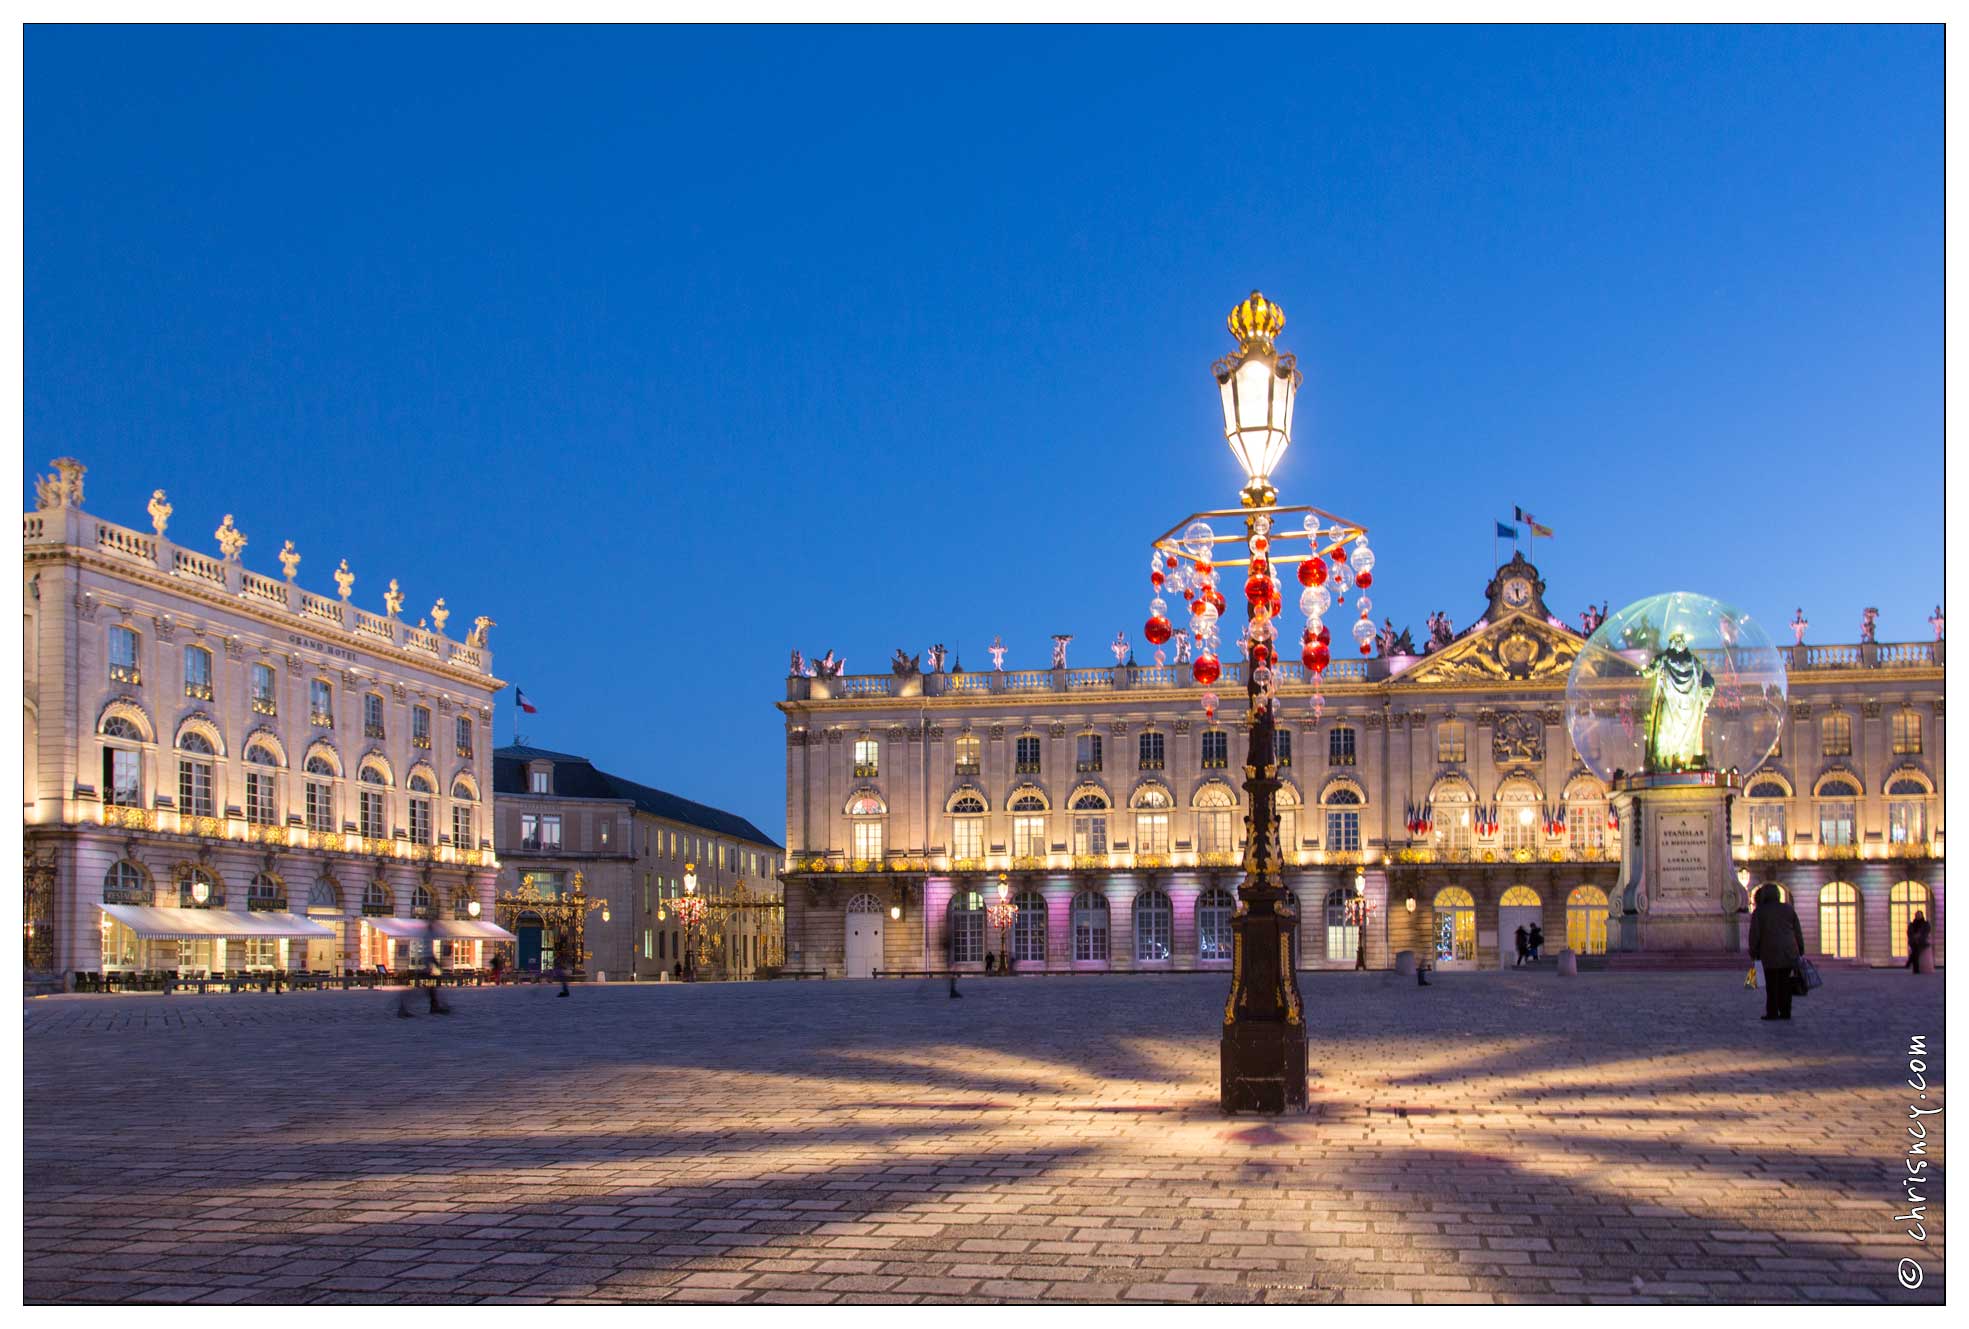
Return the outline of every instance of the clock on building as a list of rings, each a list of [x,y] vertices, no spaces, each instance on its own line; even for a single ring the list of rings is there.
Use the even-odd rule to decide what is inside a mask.
[[[1495,576],[1484,590],[1489,603],[1487,614],[1493,620],[1506,613],[1517,613],[1543,619],[1546,614],[1543,598],[1545,585],[1536,567],[1526,560],[1521,552],[1517,552],[1509,562],[1498,568]]]
[[[1521,577],[1513,577],[1504,582],[1502,588],[1502,596],[1504,603],[1515,609],[1523,609],[1529,604],[1532,594],[1532,588],[1529,581]]]

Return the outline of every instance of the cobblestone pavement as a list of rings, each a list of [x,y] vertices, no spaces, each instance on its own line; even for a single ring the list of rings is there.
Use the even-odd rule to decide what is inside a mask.
[[[1734,974],[1448,974],[1427,990],[1378,974],[1307,975],[1315,1111],[1292,1119],[1224,1118],[1214,1104],[1223,976],[970,980],[956,1002],[935,982],[659,985],[459,991],[453,1017],[396,1020],[392,993],[53,997],[25,1003],[25,1296],[31,1301],[1326,1301],[1709,1300],[1940,1301],[1941,1205],[1929,1203],[1926,1253],[1902,1232],[1909,1036],[1927,1036],[1930,1103],[1941,1103],[1941,984],[1900,973],[1836,971],[1787,1024],[1760,1022],[1761,1000]],[[1896,1287],[1903,1255],[1926,1268],[1917,1292]]]

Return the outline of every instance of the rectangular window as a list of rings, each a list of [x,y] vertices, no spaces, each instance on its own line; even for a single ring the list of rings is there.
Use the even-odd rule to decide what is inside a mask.
[[[883,855],[882,821],[878,818],[865,818],[855,820],[852,825],[852,858],[859,860],[879,860]]]
[[[539,827],[539,818],[537,814],[523,813],[520,818],[521,836],[521,849],[535,852],[540,848]]]
[[[1233,813],[1226,809],[1200,810],[1197,815],[1198,849],[1200,853],[1227,853],[1235,850],[1235,841],[1233,837]]]
[[[607,820],[603,820],[598,824],[599,840],[599,847],[606,849],[610,841],[610,824]]]
[[[643,878],[642,897],[643,910],[646,914],[653,911],[653,878],[651,873],[646,871]]]
[[[1777,802],[1766,803],[1752,802],[1749,808],[1749,822],[1750,844],[1783,847],[1787,842],[1785,804]]]
[[[549,850],[558,850],[562,843],[562,817],[555,814],[545,814],[540,819],[540,837],[542,848]]]
[[[1274,731],[1274,762],[1281,768],[1289,768],[1292,764],[1292,736],[1289,730],[1279,728]]]
[[[116,748],[104,748],[104,797],[111,806],[138,807],[142,804],[141,783],[141,755],[138,751]]]
[[[1139,854],[1163,855],[1169,853],[1169,814],[1165,811],[1145,811],[1136,813],[1135,851]]]
[[[1849,716],[1839,713],[1826,715],[1821,723],[1822,755],[1826,757],[1851,756],[1851,724]]]
[[[454,721],[456,754],[460,757],[470,759],[473,755],[473,745],[472,724],[469,717],[459,716]]]
[[[1041,739],[1035,735],[1022,735],[1015,740],[1015,774],[1038,774],[1041,770]]]
[[[552,774],[550,770],[542,769],[537,769],[530,772],[529,777],[529,791],[534,794],[551,794],[551,786]]]
[[[1226,731],[1213,729],[1204,731],[1201,736],[1201,764],[1203,769],[1222,769],[1228,766],[1228,736]]]
[[[204,648],[195,645],[184,648],[185,694],[196,699],[210,701],[213,697],[212,670],[212,654]]]
[[[432,746],[431,731],[431,713],[428,707],[418,705],[413,707],[412,716],[412,743],[415,748],[428,749]]]
[[[1098,772],[1102,770],[1102,737],[1097,734],[1080,734],[1076,740],[1076,770],[1083,773]]]
[[[1573,852],[1604,849],[1606,824],[1606,805],[1598,802],[1578,802],[1566,804],[1568,843]]]
[[[138,639],[135,630],[119,626],[110,628],[108,640],[109,650],[109,679],[113,682],[136,684],[141,682],[138,660]]]
[[[432,837],[432,820],[431,801],[427,799],[412,797],[408,805],[408,823],[409,838],[413,843],[421,845],[430,845]]]
[[[272,716],[277,714],[276,674],[273,666],[256,662],[251,668],[251,709],[256,714]]]
[[[1922,751],[1922,727],[1919,715],[1911,709],[1903,708],[1895,713],[1892,723],[1892,734],[1893,752],[1898,755],[1919,755]]]
[[[1444,721],[1437,727],[1438,763],[1463,763],[1466,759],[1465,725],[1458,721]]]
[[[364,737],[381,739],[386,737],[384,723],[384,702],[380,694],[367,692],[364,696]]]
[[[1896,844],[1918,844],[1926,841],[1925,826],[1925,804],[1917,801],[1893,801],[1887,805],[1888,840]]]
[[[1073,816],[1073,851],[1076,855],[1091,856],[1105,855],[1108,851],[1107,840],[1107,813],[1076,812]]]
[[[212,783],[212,767],[210,763],[181,759],[179,763],[179,809],[186,815],[210,817],[215,816]]]
[[[461,849],[474,848],[475,844],[473,808],[469,803],[454,802],[452,809],[452,843]]]
[[[1165,750],[1165,737],[1161,732],[1149,731],[1138,735],[1138,768],[1145,770],[1160,770],[1164,768]]]
[[[959,735],[953,746],[955,775],[976,775],[980,773],[980,741],[975,735]]]
[[[646,927],[643,931],[642,956],[646,959],[655,959],[654,944],[654,930]]]
[[[1281,806],[1278,811],[1279,843],[1283,861],[1289,864],[1297,862],[1299,851],[1296,808]]]
[[[952,819],[952,840],[951,857],[962,860],[974,860],[982,858],[984,853],[984,818],[975,816],[960,816]]]
[[[1013,822],[1014,856],[1022,858],[1041,857],[1047,852],[1045,824],[1046,820],[1044,814],[1014,815]]]
[[[1355,764],[1355,731],[1350,726],[1338,725],[1329,732],[1329,766],[1351,766]]]
[[[327,680],[315,679],[310,682],[310,718],[313,725],[324,727],[333,727],[333,686]]]
[[[879,774],[879,743],[872,739],[860,739],[853,744],[853,773],[858,778],[876,778]]]
[[[360,792],[359,805],[359,832],[363,837],[380,839],[388,836],[384,796],[379,792],[365,789]]]
[[[275,777],[270,774],[248,771],[246,778],[246,809],[248,821],[254,824],[268,826],[276,824],[275,793]]]
[[[310,780],[305,783],[304,799],[305,803],[305,817],[308,830],[319,832],[331,832],[336,829],[334,817],[332,786],[328,783]]]
[[[1819,804],[1819,843],[1824,846],[1849,846],[1855,843],[1855,803],[1848,801],[1827,801]]]
[[[1330,852],[1352,852],[1360,850],[1360,814],[1356,811],[1328,811],[1327,816],[1326,842],[1324,847]]]

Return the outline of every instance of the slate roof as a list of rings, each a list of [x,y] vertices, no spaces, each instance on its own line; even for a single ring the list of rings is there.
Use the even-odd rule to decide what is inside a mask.
[[[642,811],[716,834],[779,849],[778,843],[745,818],[599,770],[585,757],[532,747],[508,745],[494,751],[494,793],[518,795],[529,793],[525,767],[532,761],[553,761],[553,794],[559,797],[629,800]]]

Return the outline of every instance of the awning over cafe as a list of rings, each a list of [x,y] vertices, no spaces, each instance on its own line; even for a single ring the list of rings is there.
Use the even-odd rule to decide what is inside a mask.
[[[211,909],[104,904],[98,906],[106,916],[132,929],[139,937],[155,939],[190,938],[280,938],[335,939],[335,930],[285,911],[249,912]]]

